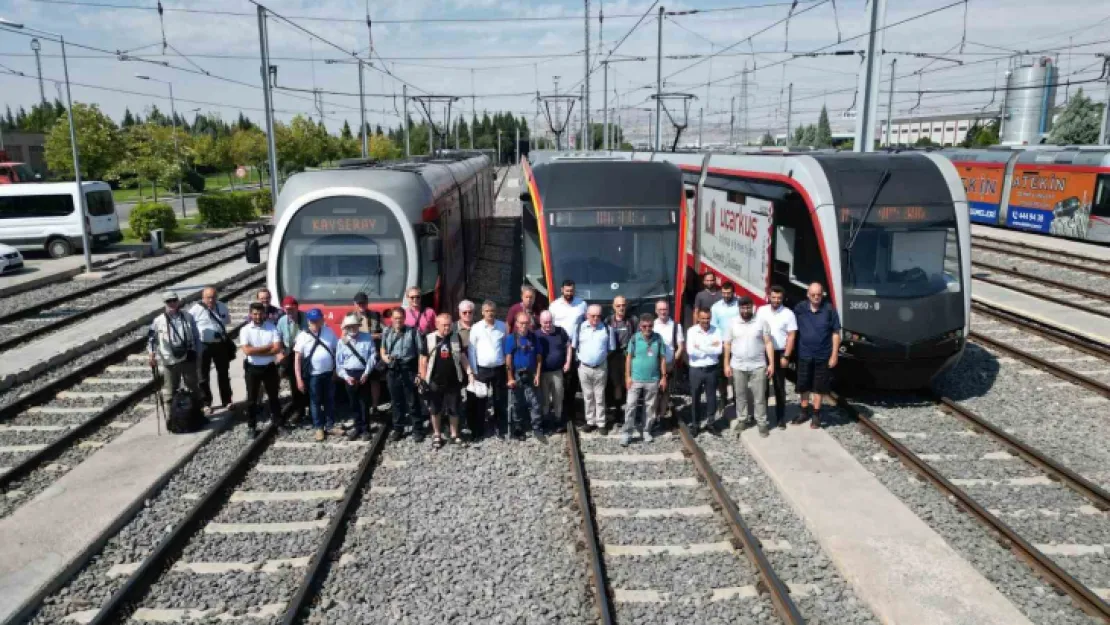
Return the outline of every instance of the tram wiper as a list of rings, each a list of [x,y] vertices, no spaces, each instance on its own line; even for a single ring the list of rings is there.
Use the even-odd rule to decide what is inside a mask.
[[[863,214],[861,219],[855,227],[849,234],[849,238],[843,250],[850,253],[860,232],[861,231],[876,203],[881,191],[891,176],[890,170],[886,168],[882,173],[874,191],[872,197]]]

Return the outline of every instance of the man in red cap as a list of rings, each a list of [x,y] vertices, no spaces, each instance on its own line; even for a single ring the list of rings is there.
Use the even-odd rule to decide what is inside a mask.
[[[276,362],[283,377],[288,380],[292,395],[292,413],[290,422],[295,423],[302,421],[307,417],[307,399],[305,393],[298,388],[293,348],[297,336],[308,327],[304,313],[299,310],[299,304],[296,298],[288,295],[283,298],[282,303],[283,314],[277,323],[278,332],[281,337],[283,349],[276,357]]]

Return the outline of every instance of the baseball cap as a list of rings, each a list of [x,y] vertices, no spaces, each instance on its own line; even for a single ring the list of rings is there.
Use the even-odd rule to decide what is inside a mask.
[[[173,290],[167,290],[162,293],[162,298],[164,302],[175,301],[179,300],[178,294]]]
[[[750,297],[746,296],[741,296],[738,300],[738,305],[742,306],[747,305],[753,305],[753,301]]]
[[[354,297],[353,301],[357,304],[364,304],[368,303],[368,295],[364,292],[358,292]]]
[[[306,313],[306,319],[309,321],[318,321],[323,320],[324,316],[321,310],[317,308],[313,308]]]
[[[291,306],[298,306],[298,300],[290,295],[286,295],[282,300],[282,307]]]

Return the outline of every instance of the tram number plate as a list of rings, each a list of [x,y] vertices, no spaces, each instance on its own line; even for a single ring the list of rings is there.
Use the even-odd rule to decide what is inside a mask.
[[[855,310],[876,311],[880,310],[880,302],[862,301],[858,300],[849,302],[849,310]]]

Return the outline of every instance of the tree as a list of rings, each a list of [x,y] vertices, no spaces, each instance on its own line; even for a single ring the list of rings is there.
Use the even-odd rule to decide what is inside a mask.
[[[129,108],[125,108],[125,114],[121,123],[121,126],[124,130],[133,126],[137,123],[134,117]]]
[[[387,137],[381,134],[376,134],[370,137],[369,154],[370,158],[378,160],[391,160],[401,157],[401,150]]]
[[[95,105],[74,103],[73,115],[77,126],[76,130],[83,176],[89,180],[100,180],[117,165],[123,156],[123,146],[119,131],[114,122]],[[62,176],[74,176],[68,117],[63,115],[52,127],[45,141],[45,153],[48,169]]]
[[[218,172],[227,173],[230,187],[234,188],[234,180],[232,173],[236,166],[235,160],[232,156],[231,147],[231,138],[226,136],[216,137],[210,134],[201,134],[194,139],[192,149],[194,156],[194,161],[198,166],[211,168]]]
[[[1099,136],[1099,127],[1101,119],[1101,107],[1083,94],[1082,87],[1068,103],[1058,117],[1048,138],[1048,142],[1057,145],[1087,145],[1097,143]]]
[[[777,143],[774,138],[770,132],[766,132],[761,138],[760,143],[761,146],[773,146]]]
[[[238,127],[230,137],[229,151],[232,159],[236,165],[251,165],[260,170],[264,170],[268,161],[267,139],[264,133],[256,128],[243,129]]]
[[[813,146],[817,148],[828,148],[832,147],[833,142],[832,134],[827,111],[827,109],[823,104],[815,130],[815,136]]]
[[[803,124],[794,129],[793,136],[791,142],[794,145],[804,145],[805,140],[806,128]]]
[[[113,173],[118,177],[133,176],[138,178],[141,192],[143,182],[151,183],[155,202],[158,198],[158,188],[172,188],[182,174],[182,164],[178,161],[174,146],[173,130],[169,127],[149,122],[131,127],[125,134],[125,150],[123,158],[117,163]]]
[[[349,123],[345,120],[340,134],[340,138],[344,140],[349,140],[353,139],[353,134]]]
[[[960,143],[960,147],[969,148],[978,148],[987,147],[999,144],[999,121],[995,119],[984,125],[977,120],[972,123],[965,136],[964,140]]]
[[[914,146],[917,147],[934,147],[938,145],[932,141],[930,137],[922,136],[915,141]]]
[[[815,146],[817,135],[817,126],[812,124],[805,127],[803,139],[800,145],[809,146]]]

